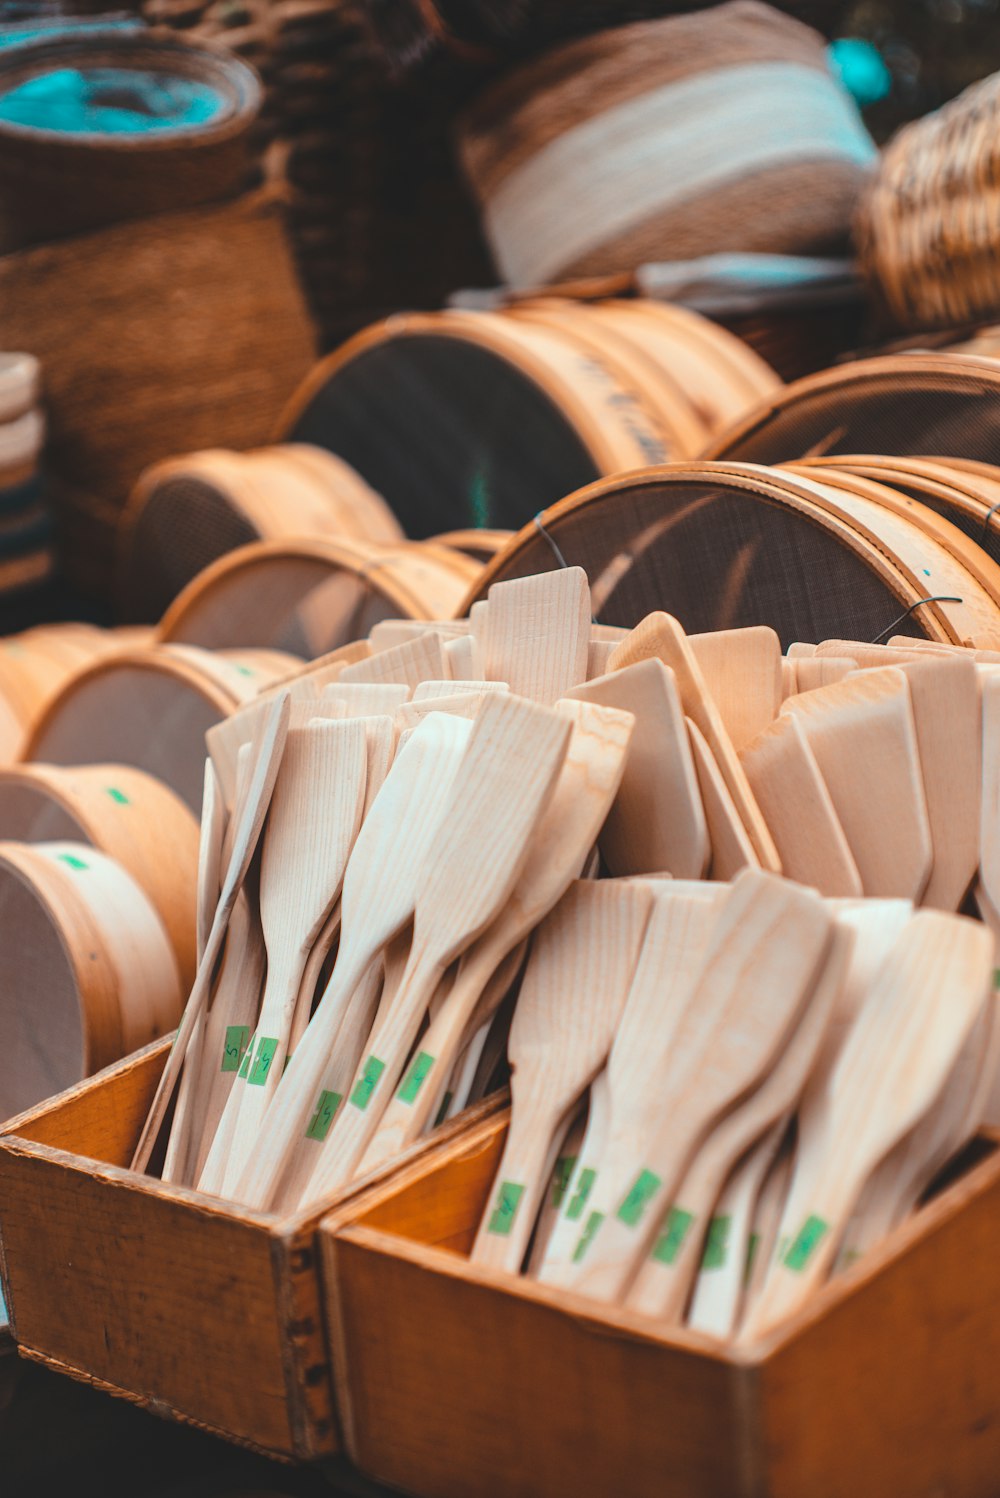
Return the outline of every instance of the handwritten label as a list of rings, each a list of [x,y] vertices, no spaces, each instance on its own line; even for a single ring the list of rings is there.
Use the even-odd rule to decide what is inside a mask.
[[[250,1085],[262,1086],[266,1082],[274,1056],[278,1048],[279,1039],[265,1036],[260,1038],[255,1057],[248,1079]]]
[[[720,1215],[712,1218],[709,1225],[702,1261],[702,1268],[711,1271],[724,1267],[728,1259],[729,1237],[732,1219],[730,1215]]]
[[[580,1220],[596,1178],[596,1170],[585,1167],[581,1172],[576,1190],[566,1210],[567,1220]]]
[[[563,1155],[558,1158],[554,1169],[551,1187],[550,1204],[552,1208],[556,1209],[560,1207],[569,1185],[576,1162],[576,1156],[570,1155]]]
[[[573,1252],[572,1259],[575,1264],[582,1261],[591,1245],[604,1218],[605,1214],[595,1210],[590,1215]]]
[[[315,1112],[310,1121],[306,1133],[306,1137],[321,1142],[326,1138],[336,1112],[342,1100],[342,1095],[333,1091],[323,1090],[319,1096]]]
[[[630,1227],[636,1227],[640,1222],[650,1201],[659,1189],[662,1183],[658,1175],[644,1168],[638,1176],[617,1211],[617,1218]]]
[[[232,1026],[227,1028],[224,1041],[224,1048],[221,1067],[221,1072],[238,1072],[241,1064],[247,1052],[250,1040],[250,1031],[248,1026]]]
[[[669,1211],[654,1246],[651,1257],[658,1262],[669,1265],[674,1263],[695,1220],[694,1214],[674,1205]]]
[[[505,1181],[500,1184],[496,1205],[489,1220],[487,1231],[492,1234],[508,1236],[512,1228],[519,1203],[524,1191],[524,1185]]]
[[[427,1052],[420,1051],[414,1059],[397,1094],[398,1100],[411,1106],[416,1099],[427,1077],[435,1065],[435,1058]]]
[[[816,1215],[810,1215],[783,1256],[782,1263],[795,1272],[803,1272],[813,1253],[829,1230],[829,1224]]]
[[[366,1110],[380,1078],[385,1068],[385,1062],[373,1055],[366,1060],[363,1071],[350,1096],[350,1103],[361,1110]]]

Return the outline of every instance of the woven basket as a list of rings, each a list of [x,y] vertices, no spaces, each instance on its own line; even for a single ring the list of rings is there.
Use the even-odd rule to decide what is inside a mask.
[[[891,319],[902,328],[946,326],[973,321],[1000,311],[1000,227],[996,210],[997,171],[1000,160],[1000,73],[975,84],[940,110],[901,129],[886,149],[877,175],[859,210],[857,232],[862,266]]]

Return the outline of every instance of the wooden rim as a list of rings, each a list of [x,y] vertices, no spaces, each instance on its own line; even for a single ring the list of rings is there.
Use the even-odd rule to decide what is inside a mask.
[[[602,479],[575,492],[542,513],[537,519],[547,531],[567,515],[582,513],[630,487],[662,483],[718,483],[721,478],[729,486],[795,512],[838,537],[899,601],[902,608],[912,606],[919,595],[895,558],[857,524],[828,506],[821,506],[805,486],[780,470],[758,465],[699,461],[652,467],[611,478]],[[466,597],[462,611],[466,615],[473,604],[486,596],[492,583],[503,576],[508,563],[527,543],[537,541],[538,525],[533,521],[519,531],[509,545],[486,567],[476,587]],[[931,639],[958,645],[962,640],[936,603],[921,606],[921,619]]]
[[[464,554],[483,565],[507,545],[515,532],[507,530],[493,529],[467,529],[448,532],[430,538],[433,543]]]

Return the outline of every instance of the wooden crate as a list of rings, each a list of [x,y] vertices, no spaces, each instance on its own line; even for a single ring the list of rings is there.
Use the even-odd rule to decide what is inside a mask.
[[[6,1123],[0,1137],[0,1272],[15,1339],[21,1354],[134,1401],[162,1415],[198,1425],[269,1455],[304,1460],[326,1457],[339,1451],[320,1301],[316,1232],[321,1210],[286,1217],[250,1211],[127,1169],[168,1053],[169,1041],[161,1041]],[[471,1118],[497,1108],[489,1102]]]
[[[608,1498],[922,1498],[996,1495],[1000,1478],[1000,1160],[995,1137],[973,1148],[979,1160],[863,1262],[826,1289],[787,1328],[745,1351],[730,1353],[706,1337],[685,1331],[660,1333],[654,1321],[498,1272],[472,1268],[466,1257],[492,1186],[507,1118],[493,1116],[326,1219],[320,1232],[337,1403],[348,1454],[364,1473],[427,1498]]]

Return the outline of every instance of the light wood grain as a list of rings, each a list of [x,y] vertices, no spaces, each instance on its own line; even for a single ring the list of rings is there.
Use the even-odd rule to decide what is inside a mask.
[[[348,665],[339,673],[338,683],[404,684],[413,689],[421,680],[446,678],[449,674],[440,636],[432,632],[424,632],[408,642]]]
[[[742,869],[761,867],[754,844],[741,818],[720,768],[696,723],[688,717],[686,723],[711,849],[710,869],[712,878],[721,881],[732,880]]]
[[[780,641],[774,630],[766,626],[749,627],[688,636],[688,644],[698,663],[708,690],[714,700],[733,746],[738,752],[772,722],[778,713],[782,698]]]
[[[588,650],[590,639],[590,588],[584,569],[572,567],[493,585],[488,592],[489,626],[483,672],[488,679],[508,682],[512,691],[548,705],[587,678]]]

